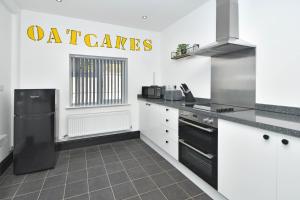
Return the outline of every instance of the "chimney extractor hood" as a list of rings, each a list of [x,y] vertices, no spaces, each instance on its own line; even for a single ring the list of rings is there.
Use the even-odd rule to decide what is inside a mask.
[[[239,39],[239,25],[238,0],[216,0],[216,42],[206,46],[200,48],[196,50],[195,55],[208,56],[215,56],[225,54],[251,48],[255,48],[255,45],[252,45],[244,41]]]

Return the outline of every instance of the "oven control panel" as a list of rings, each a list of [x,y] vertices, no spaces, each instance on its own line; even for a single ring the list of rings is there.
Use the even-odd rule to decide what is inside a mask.
[[[214,127],[215,128],[217,128],[217,121],[218,121],[216,117],[212,117],[204,114],[191,112],[187,111],[180,110],[179,115],[182,119],[183,118],[199,123]]]

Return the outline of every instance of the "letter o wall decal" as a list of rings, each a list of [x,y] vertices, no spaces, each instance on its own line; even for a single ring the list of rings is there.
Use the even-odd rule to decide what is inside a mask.
[[[36,25],[33,25],[29,26],[27,30],[27,34],[30,39],[34,41],[39,41],[43,39],[44,37],[44,31],[40,26]]]

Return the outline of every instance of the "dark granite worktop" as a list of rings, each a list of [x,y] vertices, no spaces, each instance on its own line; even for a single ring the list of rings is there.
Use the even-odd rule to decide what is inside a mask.
[[[234,122],[251,126],[287,135],[298,137],[300,138],[300,115],[295,115],[299,113],[299,108],[295,108],[275,106],[258,104],[256,107],[257,109],[236,112],[226,113],[217,113],[209,112],[198,110],[188,107],[183,106],[184,101],[168,101],[161,99],[145,99],[138,95],[138,99],[149,102],[174,108],[182,110],[190,111],[196,113],[204,113],[209,116]],[[210,101],[209,99],[198,99],[196,100],[200,103],[206,103]]]

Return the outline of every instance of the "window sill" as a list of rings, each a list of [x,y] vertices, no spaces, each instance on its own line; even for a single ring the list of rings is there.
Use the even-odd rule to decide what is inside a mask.
[[[98,108],[102,108],[115,107],[119,107],[130,106],[130,104],[116,104],[112,105],[93,105],[77,106],[72,106],[66,107],[67,110],[76,109],[83,109]]]

